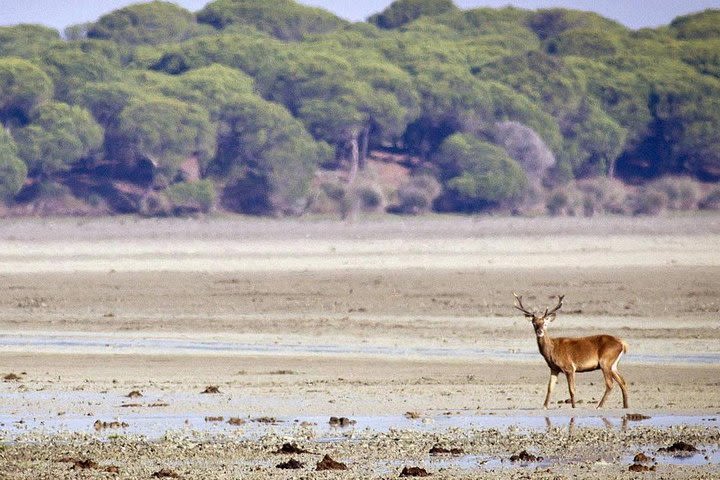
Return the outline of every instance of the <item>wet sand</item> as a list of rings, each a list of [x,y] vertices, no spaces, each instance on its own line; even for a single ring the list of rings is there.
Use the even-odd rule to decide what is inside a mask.
[[[720,474],[717,455],[720,439],[717,424],[707,420],[720,416],[720,300],[720,230],[718,216],[650,221],[643,219],[429,219],[361,222],[350,226],[331,222],[283,222],[237,219],[145,221],[126,219],[9,222],[0,232],[0,374],[20,377],[0,384],[1,471],[8,478],[106,478],[145,478],[167,466],[185,478],[396,478],[404,466],[423,466],[437,478],[547,478],[655,475],[677,478],[715,478]],[[614,390],[604,411],[593,410],[604,389],[600,372],[578,375],[578,410],[565,405],[566,387],[562,378],[555,392],[549,427],[536,430],[548,375],[529,324],[512,309],[512,291],[525,294],[526,303],[540,307],[553,303],[552,295],[566,294],[565,306],[549,333],[568,336],[605,332],[623,337],[631,347],[619,366],[630,384],[631,411],[655,418],[696,419],[662,424],[624,422],[619,389]],[[635,452],[653,453],[660,447],[680,439],[705,450],[681,466],[660,456],[654,473],[634,474],[627,471]],[[300,442],[309,450],[349,463],[348,472],[312,473],[321,456],[302,454],[303,470],[275,469],[282,458],[270,453],[286,441]],[[331,416],[355,418],[359,423],[327,439],[325,420]],[[437,442],[464,449],[460,458],[437,460],[427,452]],[[119,475],[58,460],[64,457],[91,458],[101,466],[119,465]],[[507,459],[525,448],[550,460],[518,466]],[[128,427],[95,431],[96,420],[126,422]],[[510,418],[518,430],[489,423],[489,417]],[[276,425],[251,421],[262,416],[284,420]],[[234,416],[246,423],[233,429],[226,422]],[[201,394],[208,386],[218,386],[219,394]],[[205,422],[205,417],[223,417],[222,422]],[[143,397],[126,397],[134,389]]]

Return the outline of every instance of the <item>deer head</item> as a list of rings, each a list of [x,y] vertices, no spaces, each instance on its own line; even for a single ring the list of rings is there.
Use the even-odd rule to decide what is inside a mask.
[[[532,323],[537,337],[540,338],[545,335],[546,321],[553,321],[556,317],[556,313],[562,306],[564,295],[558,296],[558,302],[556,306],[550,310],[547,307],[542,314],[538,312],[527,310],[522,304],[522,297],[514,293],[516,300],[515,308],[521,311],[527,319],[528,318]]]

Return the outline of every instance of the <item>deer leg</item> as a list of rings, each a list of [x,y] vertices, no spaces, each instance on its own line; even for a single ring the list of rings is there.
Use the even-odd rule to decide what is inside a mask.
[[[622,393],[623,401],[623,408],[627,409],[629,406],[627,391],[626,387],[626,383],[624,379],[617,370],[612,370],[612,374],[615,380],[619,385],[621,389]]]
[[[575,403],[575,371],[567,371],[566,375],[570,397],[572,408],[575,408],[576,404]]]
[[[602,397],[597,406],[598,409],[603,406],[614,385],[613,382],[613,376],[612,371],[603,369],[603,374],[605,382],[606,388],[604,393]]]
[[[558,379],[558,372],[551,371],[551,375],[548,384],[546,397],[544,403],[544,409],[547,410],[552,392]]]

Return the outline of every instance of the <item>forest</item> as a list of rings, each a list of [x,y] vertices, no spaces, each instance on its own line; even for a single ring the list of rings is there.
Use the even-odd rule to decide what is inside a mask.
[[[596,14],[574,10],[460,9],[450,0],[398,0],[363,22],[351,23],[321,9],[303,6],[291,0],[216,0],[194,13],[162,0],[133,5],[108,13],[92,23],[70,26],[63,32],[35,24],[0,28],[0,216],[136,214],[158,216],[222,212],[275,216],[324,215],[347,217],[362,213],[424,214],[429,212],[494,213],[533,215],[657,214],[670,210],[720,209],[720,9],[680,17],[660,28],[633,30]]]

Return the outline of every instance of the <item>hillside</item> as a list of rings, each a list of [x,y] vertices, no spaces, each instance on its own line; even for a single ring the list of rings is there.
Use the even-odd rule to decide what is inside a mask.
[[[720,208],[720,39],[720,10],[679,17],[665,27],[634,31],[594,13],[558,9],[531,11],[514,8],[461,10],[449,0],[400,0],[361,23],[352,24],[321,9],[302,6],[290,0],[215,0],[196,13],[162,1],[134,5],[108,13],[93,23],[70,27],[63,33],[33,24],[0,28],[0,178],[0,216],[21,215],[139,213],[145,215],[179,215],[218,210],[259,215],[330,214],[348,216],[363,210],[415,214],[431,211],[470,212],[495,211],[556,215],[653,214],[668,209]]]

